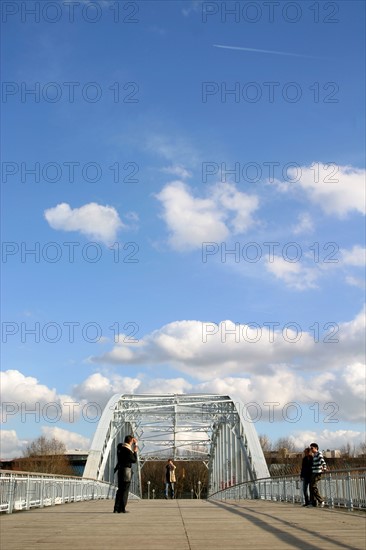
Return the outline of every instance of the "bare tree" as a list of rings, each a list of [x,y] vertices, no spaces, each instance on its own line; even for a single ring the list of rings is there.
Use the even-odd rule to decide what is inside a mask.
[[[363,442],[359,444],[357,450],[357,456],[366,456],[366,442]]]
[[[190,497],[192,488],[196,497],[199,495],[204,498],[207,493],[208,473],[207,467],[202,461],[194,460],[178,461],[174,461],[176,468],[176,476],[175,493],[178,498],[184,497],[185,498]],[[143,490],[143,495],[147,497],[147,492],[148,482],[150,482],[150,498],[152,498],[152,490],[154,489],[156,498],[164,498],[165,470],[166,462],[160,461],[147,461],[143,466],[141,473],[141,478]]]
[[[272,445],[271,441],[267,435],[261,434],[260,436],[259,434],[259,439],[263,452],[270,452],[272,447]]]
[[[73,475],[73,472],[67,457],[65,456],[66,448],[65,444],[55,438],[49,439],[44,436],[40,436],[28,445],[25,449],[23,453],[24,458],[19,460],[18,467],[21,466],[22,469],[27,471],[53,474],[58,475]]]
[[[60,454],[64,454],[66,451],[66,447],[64,443],[60,441],[55,438],[49,439],[44,436],[40,436],[28,445],[23,452],[23,456],[27,457],[40,456]]]
[[[343,458],[350,458],[355,457],[357,453],[355,445],[352,446],[348,441],[347,443],[340,448],[341,456]]]
[[[280,455],[281,453],[284,457],[288,452],[294,452],[296,451],[296,447],[292,439],[288,437],[280,437],[276,442],[274,446],[274,450],[277,450]]]
[[[182,476],[183,478],[182,489],[187,495],[192,489],[196,497],[202,496],[207,493],[208,477],[208,471],[206,465],[201,461],[190,461],[182,464]]]

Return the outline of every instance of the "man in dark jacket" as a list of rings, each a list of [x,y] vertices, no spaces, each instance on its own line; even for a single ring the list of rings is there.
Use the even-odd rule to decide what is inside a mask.
[[[310,447],[306,447],[304,451],[304,456],[302,460],[302,464],[300,476],[303,484],[303,491],[305,502],[303,506],[309,506],[310,502],[309,496],[309,492],[308,490],[311,482],[312,474],[312,466],[313,458]]]
[[[137,440],[131,435],[125,436],[124,443],[117,444],[117,459],[118,461],[114,471],[118,471],[118,488],[115,501],[114,509],[114,513],[126,513],[126,508],[131,481],[132,473],[132,464],[137,462]]]

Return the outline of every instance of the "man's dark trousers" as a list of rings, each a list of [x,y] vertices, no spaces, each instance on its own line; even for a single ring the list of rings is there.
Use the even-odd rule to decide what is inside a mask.
[[[129,481],[123,481],[123,469],[118,472],[118,490],[116,496],[115,506],[114,510],[117,512],[121,512],[124,513],[125,511],[128,499],[130,484],[132,483]]]

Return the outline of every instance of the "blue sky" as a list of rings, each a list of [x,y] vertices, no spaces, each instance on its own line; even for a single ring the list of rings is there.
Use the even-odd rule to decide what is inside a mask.
[[[69,448],[87,448],[96,425],[84,414],[91,402],[100,411],[113,393],[207,392],[234,394],[262,410],[257,430],[273,439],[290,436],[299,447],[317,438],[324,448],[338,448],[348,442],[357,446],[364,438],[364,303],[365,217],[364,3],[360,2],[145,2],[98,1],[69,6],[63,2],[3,2],[3,28],[2,301],[3,456],[19,455],[25,443],[43,433],[61,438]]]

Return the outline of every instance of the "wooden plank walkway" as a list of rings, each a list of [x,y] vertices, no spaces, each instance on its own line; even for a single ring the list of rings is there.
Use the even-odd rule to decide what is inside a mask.
[[[129,514],[112,514],[113,502],[103,500],[66,504],[3,515],[0,519],[0,549],[5,550],[32,550],[36,548],[58,550],[79,549],[83,550],[130,547],[136,550],[163,550],[171,548],[175,550],[257,549],[282,550],[290,549],[311,550],[366,550],[365,528],[366,524],[366,513],[313,508],[303,508],[299,505],[259,501],[221,502],[217,503],[197,500],[154,500],[130,501],[128,505]]]

